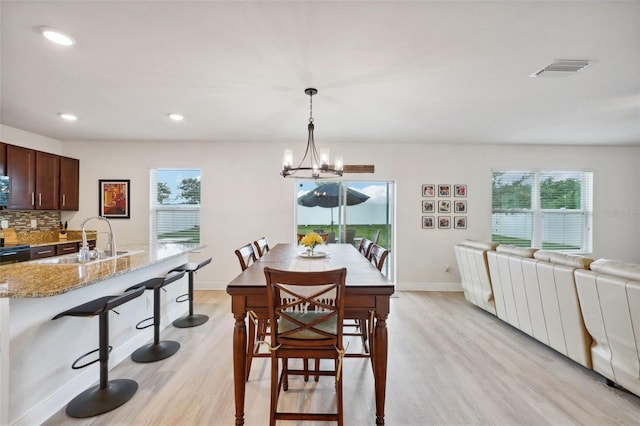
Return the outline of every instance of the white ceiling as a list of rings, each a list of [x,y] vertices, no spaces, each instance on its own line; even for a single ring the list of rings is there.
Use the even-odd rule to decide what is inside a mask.
[[[310,102],[303,89],[315,86],[320,92],[313,98],[317,142],[499,143],[640,145],[640,1],[384,1],[324,2],[226,1],[86,1],[0,1],[1,35],[0,123],[62,140],[169,140],[289,142],[305,141]],[[585,59],[598,61],[582,72],[567,78],[529,78],[531,74],[557,59]],[[78,44],[66,48],[49,43],[37,31],[41,25],[57,27],[74,35]],[[69,111],[80,116],[77,122],[64,122],[56,114]],[[171,122],[166,114],[177,111],[186,117],[182,123]]]

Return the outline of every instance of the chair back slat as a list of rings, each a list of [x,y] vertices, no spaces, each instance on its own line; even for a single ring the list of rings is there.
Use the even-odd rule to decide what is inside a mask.
[[[260,258],[270,250],[270,248],[266,237],[262,237],[255,241],[254,240],[254,245],[256,250],[257,258]]]
[[[369,259],[370,251],[373,244],[373,242],[367,238],[362,238],[359,248],[359,252],[368,259]]]
[[[385,260],[390,252],[377,244],[372,244],[370,251],[369,259],[380,272],[383,269]]]
[[[253,247],[251,243],[241,247],[235,251],[236,256],[238,257],[239,261],[242,271],[246,270],[251,264],[257,260]]]

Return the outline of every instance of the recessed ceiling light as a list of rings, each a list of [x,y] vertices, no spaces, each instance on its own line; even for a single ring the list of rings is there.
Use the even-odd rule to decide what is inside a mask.
[[[69,46],[73,45],[77,42],[74,37],[62,31],[49,27],[41,27],[40,30],[44,37],[53,42],[65,46]]]
[[[180,121],[184,120],[184,116],[180,114],[175,113],[171,113],[167,116],[169,116],[169,118],[175,121]]]
[[[79,118],[76,115],[68,113],[61,113],[59,114],[60,118],[61,118],[68,121],[75,121]]]

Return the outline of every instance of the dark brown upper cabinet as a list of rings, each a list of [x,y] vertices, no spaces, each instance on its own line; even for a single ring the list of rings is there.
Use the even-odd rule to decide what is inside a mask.
[[[7,145],[6,160],[6,173],[10,178],[9,184],[10,188],[8,208],[18,210],[36,209],[41,210],[59,210],[60,174],[60,157],[57,155],[11,145]]]
[[[66,157],[60,157],[60,189],[59,210],[71,210],[75,211],[79,210],[79,161],[80,160]]]

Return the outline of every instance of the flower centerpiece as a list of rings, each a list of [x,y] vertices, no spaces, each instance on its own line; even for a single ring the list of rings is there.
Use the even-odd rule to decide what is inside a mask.
[[[322,237],[318,233],[312,232],[303,237],[300,241],[300,245],[301,244],[308,248],[307,252],[309,256],[313,256],[315,247],[323,243]]]

